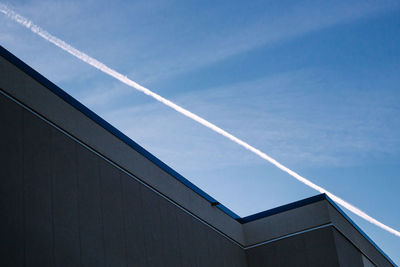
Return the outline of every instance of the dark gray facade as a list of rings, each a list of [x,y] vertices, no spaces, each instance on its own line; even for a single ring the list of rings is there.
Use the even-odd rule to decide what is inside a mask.
[[[28,111],[1,95],[0,100],[0,125],[6,125],[0,132],[2,163],[0,170],[1,184],[1,212],[6,215],[0,220],[3,244],[1,251],[2,266],[49,266],[140,266],[245,266],[245,253],[241,248],[216,232],[183,210],[165,199]]]
[[[148,157],[144,152],[132,146],[61,96],[51,83],[1,48],[0,67],[0,210],[2,217],[0,224],[0,266],[350,266],[393,266],[389,259],[324,195],[249,218],[236,219],[225,207],[211,201],[164,166]]]

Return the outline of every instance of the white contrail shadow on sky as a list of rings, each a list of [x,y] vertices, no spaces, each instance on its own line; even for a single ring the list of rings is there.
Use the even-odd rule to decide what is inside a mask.
[[[400,232],[388,226],[373,218],[361,210],[323,188],[313,183],[280,163],[263,152],[206,120],[199,116],[144,87],[95,59],[80,51],[49,33],[22,16],[18,14],[4,5],[0,3],[0,12],[29,29],[36,34],[76,57],[129,86],[150,96],[180,113],[231,140],[269,162],[299,181],[321,193],[325,193],[334,201],[348,210],[371,223],[395,235],[400,237]]]

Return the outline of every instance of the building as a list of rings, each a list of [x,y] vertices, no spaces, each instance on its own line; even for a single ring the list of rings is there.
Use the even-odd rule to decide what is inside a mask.
[[[240,218],[213,198],[191,183],[6,50],[0,47],[0,151],[1,163],[0,206],[1,266],[250,266],[395,266],[391,260],[325,195],[319,195],[244,218]]]

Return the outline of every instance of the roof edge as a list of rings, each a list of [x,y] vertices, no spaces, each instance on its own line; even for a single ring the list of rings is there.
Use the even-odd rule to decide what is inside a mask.
[[[200,196],[211,203],[219,203],[215,206],[234,219],[240,218],[239,216],[198,187],[145,149],[102,118],[66,92],[14,55],[2,46],[0,44],[0,55],[32,78],[79,111],[126,144],[138,152],[153,163]]]
[[[297,208],[310,204],[323,200],[327,198],[326,194],[320,194],[308,198],[297,201],[287,204],[274,208],[241,218],[238,218],[237,221],[242,224],[244,224],[250,222],[270,216],[283,212]]]
[[[219,208],[220,210],[240,223],[243,224],[290,210],[311,204],[325,199],[365,238],[393,265],[397,266],[383,250],[379,248],[371,238],[359,227],[354,222],[334,201],[325,194],[321,194],[287,204],[251,215],[242,218],[198,187],[145,149],[120,131],[84,105],[31,67],[0,45],[0,55],[15,66],[59,97],[72,106],[126,144],[152,162],[157,166],[213,205]]]
[[[381,253],[383,257],[387,259],[393,266],[397,266],[392,260],[372,239],[351,219],[327,194],[323,193],[304,199],[287,204],[271,209],[264,211],[245,217],[236,219],[239,223],[243,224],[251,222],[260,219],[268,217],[273,215],[287,211],[305,206],[310,204],[324,200],[327,200],[329,204],[331,204],[353,227],[357,231],[369,242]]]
[[[355,229],[357,231],[375,247],[383,256],[385,258],[394,266],[397,266],[387,254],[370,238],[354,221],[339,207],[337,203],[336,203],[328,196],[326,196],[326,200],[346,219]]]

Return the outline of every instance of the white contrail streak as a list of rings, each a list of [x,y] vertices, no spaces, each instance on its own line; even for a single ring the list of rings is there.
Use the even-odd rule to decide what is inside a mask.
[[[299,181],[321,193],[325,193],[333,200],[340,205],[362,218],[395,235],[400,237],[400,232],[384,224],[373,218],[361,210],[323,188],[317,185],[281,164],[263,152],[206,120],[163,97],[142,86],[116,71],[110,68],[104,64],[82,52],[47,32],[31,22],[31,21],[16,13],[4,5],[0,4],[0,12],[29,29],[36,34],[76,57],[129,86],[150,96],[180,113],[231,140],[269,162]]]

